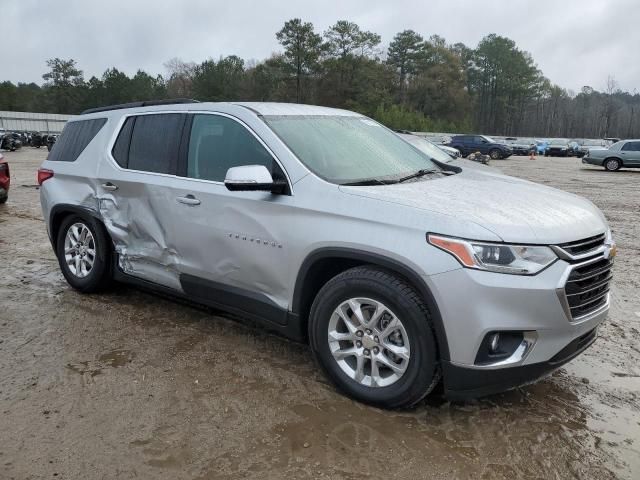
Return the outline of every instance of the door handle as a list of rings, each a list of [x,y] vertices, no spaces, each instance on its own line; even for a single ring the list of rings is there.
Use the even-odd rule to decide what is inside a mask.
[[[118,189],[118,186],[110,182],[108,182],[101,185],[104,190],[110,191],[114,191]]]
[[[199,199],[195,198],[193,195],[189,194],[183,197],[177,197],[176,200],[181,203],[188,205],[195,206],[200,204],[201,203]]]

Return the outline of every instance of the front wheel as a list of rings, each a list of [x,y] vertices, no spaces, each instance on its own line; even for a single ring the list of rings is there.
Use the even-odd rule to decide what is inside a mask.
[[[427,395],[438,383],[440,375],[436,341],[432,328],[429,310],[414,289],[402,279],[384,270],[371,266],[363,266],[348,270],[333,278],[321,289],[312,305],[309,322],[309,334],[311,347],[315,358],[338,388],[359,401],[385,408],[407,407],[415,404]]]
[[[616,171],[620,169],[621,167],[621,163],[619,159],[613,158],[611,158],[606,160],[604,164],[604,168],[608,171]]]
[[[501,155],[499,150],[495,149],[492,149],[489,154],[491,159],[495,160],[499,159]]]
[[[62,223],[58,232],[56,247],[56,251],[60,267],[67,282],[75,289],[85,293],[90,293],[102,290],[111,282],[110,254],[111,246],[109,238],[102,225],[94,219],[90,220],[74,215],[66,218]]]

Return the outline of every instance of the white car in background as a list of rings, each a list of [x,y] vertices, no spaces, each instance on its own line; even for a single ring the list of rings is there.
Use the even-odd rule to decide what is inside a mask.
[[[398,133],[399,136],[430,157],[438,161],[462,167],[474,168],[479,168],[485,170],[494,170],[499,173],[499,170],[484,164],[474,161],[462,158],[460,152],[456,148],[436,144],[420,136],[408,133]],[[458,153],[451,154],[448,150]]]

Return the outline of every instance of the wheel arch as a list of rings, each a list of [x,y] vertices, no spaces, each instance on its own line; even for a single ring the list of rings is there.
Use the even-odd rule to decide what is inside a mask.
[[[58,204],[52,208],[49,214],[49,234],[51,243],[55,251],[57,247],[56,242],[57,244],[58,231],[64,219],[65,218],[70,215],[78,215],[85,218],[91,217],[97,220],[104,228],[104,224],[98,211],[89,207],[69,204]]]
[[[610,160],[614,159],[620,162],[620,166],[623,167],[624,165],[623,159],[619,157],[614,155],[610,155],[612,156],[605,157],[602,162],[602,166],[604,166],[607,161]]]
[[[292,300],[291,309],[300,325],[300,332],[307,332],[308,318],[312,303],[319,291],[326,282],[340,273],[356,266],[369,265],[382,268],[402,278],[415,288],[430,311],[441,360],[449,360],[449,352],[447,339],[442,318],[436,302],[430,290],[420,275],[404,264],[396,260],[380,254],[348,248],[337,248],[329,247],[319,249],[310,253],[302,263],[297,275]]]

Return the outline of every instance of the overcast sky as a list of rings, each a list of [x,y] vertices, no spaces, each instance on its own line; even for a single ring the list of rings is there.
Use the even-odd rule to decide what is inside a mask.
[[[521,49],[529,51],[545,75],[560,86],[577,91],[585,85],[604,90],[608,74],[614,76],[621,88],[632,92],[640,87],[640,0],[315,0],[103,0],[57,0],[53,3],[34,0],[0,0],[2,60],[0,64],[0,80],[41,83],[48,57],[75,58],[87,79],[113,66],[131,75],[139,68],[153,74],[166,73],[163,64],[172,57],[198,62],[208,58],[235,54],[245,59],[261,60],[280,49],[274,35],[289,18],[299,17],[312,23],[320,34],[339,19],[354,21],[362,28],[380,34],[385,48],[396,32],[411,28],[426,38],[433,34],[441,35],[450,43],[463,42],[472,48],[489,32],[512,38]]]

